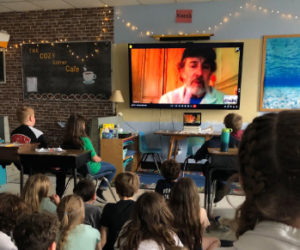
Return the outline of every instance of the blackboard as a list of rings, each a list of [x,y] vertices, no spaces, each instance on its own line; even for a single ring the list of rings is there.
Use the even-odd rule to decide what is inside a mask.
[[[90,97],[102,99],[108,99],[111,94],[111,43],[108,41],[101,41],[97,42],[80,42],[56,43],[24,44],[22,47],[22,69],[24,96],[26,98],[39,98],[43,97],[60,98],[68,99],[70,97],[75,98]]]
[[[0,83],[5,83],[5,58],[4,51],[2,50],[0,50]]]

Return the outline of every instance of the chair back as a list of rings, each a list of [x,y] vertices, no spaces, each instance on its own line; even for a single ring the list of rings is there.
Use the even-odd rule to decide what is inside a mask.
[[[200,147],[204,144],[205,140],[205,138],[201,137],[188,137],[187,140],[187,151],[186,156],[188,157],[194,155],[195,155],[195,154]]]
[[[146,141],[145,134],[144,132],[139,132],[139,151],[142,153],[146,153],[147,149],[148,149]]]

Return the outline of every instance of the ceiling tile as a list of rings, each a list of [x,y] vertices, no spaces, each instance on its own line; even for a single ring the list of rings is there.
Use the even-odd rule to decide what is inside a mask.
[[[138,3],[138,1],[136,0],[102,0],[103,2],[109,6],[116,6],[131,5],[137,5]]]
[[[25,11],[36,10],[40,9],[39,7],[33,4],[28,2],[22,1],[15,2],[9,1],[10,2],[5,2],[1,3],[1,5],[14,11]]]
[[[22,2],[19,0],[0,0],[0,3],[5,3],[18,2]]]
[[[138,1],[142,4],[148,5],[155,4],[162,4],[173,3],[176,1],[174,0],[140,0]]]
[[[69,4],[62,0],[32,0],[30,1],[41,8],[39,9],[63,9],[74,8],[73,6]]]
[[[14,11],[4,6],[0,3],[0,13],[3,12],[9,12]]]
[[[176,0],[178,4],[179,3],[183,3],[196,2],[209,2],[214,0]]]
[[[98,0],[63,0],[67,3],[75,7],[76,8],[92,8],[103,7],[105,5],[102,1]]]

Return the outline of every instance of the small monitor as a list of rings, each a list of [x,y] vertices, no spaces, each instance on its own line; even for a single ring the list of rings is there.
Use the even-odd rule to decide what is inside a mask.
[[[199,112],[200,113],[190,112],[185,112],[183,116],[183,120],[184,126],[200,126],[201,124],[201,113]]]

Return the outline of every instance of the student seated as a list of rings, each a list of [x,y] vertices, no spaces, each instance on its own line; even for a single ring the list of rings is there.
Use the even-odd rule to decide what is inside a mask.
[[[164,179],[158,180],[155,189],[155,191],[159,193],[164,196],[166,200],[169,200],[170,193],[172,188],[175,184],[177,180],[177,179],[180,175],[181,168],[180,164],[176,161],[171,159],[172,160],[167,160],[162,163],[161,168],[161,172]]]
[[[39,147],[47,148],[47,142],[44,136],[43,132],[35,128],[34,127],[36,122],[34,109],[31,107],[23,106],[16,111],[18,121],[22,124],[19,127],[12,131],[11,136],[11,142],[22,143],[26,144],[27,143],[39,143]],[[65,186],[65,174],[61,172],[55,171],[56,179],[56,193],[61,197],[63,194]],[[25,166],[24,173],[27,174],[29,173],[28,169]],[[19,166],[16,167],[20,170]]]
[[[174,226],[177,233],[180,239],[185,246],[192,250],[211,250],[215,249],[220,246],[220,242],[217,238],[213,237],[203,237],[206,227],[210,225],[209,221],[207,217],[206,210],[200,207],[200,199],[197,187],[192,179],[188,177],[185,177],[178,180],[171,192],[169,203],[170,209],[174,216]]]
[[[106,204],[104,208],[103,213],[101,220],[101,240],[102,246],[104,250],[114,250],[114,244],[123,225],[129,219],[132,212],[134,206],[134,202],[133,197],[138,191],[140,183],[139,178],[135,173],[129,172],[124,172],[116,175],[115,183],[116,191],[120,199],[117,203],[110,203]]]
[[[111,182],[116,172],[116,168],[111,164],[107,162],[103,162],[102,160],[96,153],[90,139],[89,138],[86,133],[86,122],[84,117],[80,115],[74,114],[69,117],[66,127],[65,135],[63,145],[64,148],[80,149],[87,150],[91,151],[91,161],[88,162],[88,166],[90,175],[105,174],[103,175],[109,180],[107,181]],[[96,192],[97,196],[103,200],[106,200],[103,195],[103,191],[107,188],[107,183],[103,181],[100,185]],[[86,166],[84,166],[78,171],[84,174],[87,174]]]
[[[17,110],[17,117],[18,121],[22,124],[19,127],[12,131],[11,136],[11,142],[24,143],[39,143],[40,148],[41,147],[47,147],[47,143],[44,136],[43,132],[35,128],[34,127],[36,122],[35,117],[34,109],[32,107],[24,106]]]
[[[77,184],[73,190],[73,193],[79,196],[83,199],[84,203],[85,211],[85,215],[84,224],[90,225],[94,228],[98,229],[100,232],[100,222],[102,213],[102,209],[98,206],[93,205],[96,200],[96,189],[95,185],[92,180],[87,179],[83,179]]]
[[[100,234],[98,230],[94,228],[89,225],[83,224],[85,216],[84,204],[82,198],[76,195],[68,195],[63,198],[58,206],[57,210],[57,214],[59,219],[61,223],[60,228],[57,244],[59,250],[96,250],[101,249]]]
[[[49,193],[50,185],[50,179],[46,176],[42,174],[36,174],[31,176],[30,176],[26,182],[21,194],[21,197],[27,205],[31,212],[45,212],[45,211],[49,212],[53,214],[56,214],[57,205],[59,204],[60,200],[59,196],[55,194],[51,195],[53,196],[48,197]]]
[[[27,213],[29,213],[29,211],[26,205],[22,199],[17,196],[16,195],[4,192],[5,193],[0,193],[0,249],[3,250],[17,250],[17,248],[13,242],[11,238],[11,235],[17,223],[17,218]]]
[[[241,141],[244,130],[242,130],[243,120],[242,121],[242,116],[238,114],[234,113],[230,113],[226,115],[224,119],[224,124],[226,128],[230,128],[232,129],[231,136],[232,136],[239,141]]]
[[[172,225],[174,218],[163,196],[155,192],[144,192],[137,200],[135,204],[131,219],[123,226],[115,245],[115,250],[127,250],[131,249],[142,250],[159,250],[174,246],[182,246],[182,244],[175,232],[175,230]]]
[[[19,250],[56,250],[56,238],[58,231],[59,227],[59,223],[56,215],[49,213],[36,213],[35,213],[22,216],[18,221],[13,233],[14,240]]]
[[[233,131],[231,132],[229,142],[229,148],[235,148],[239,146],[241,137],[243,132],[241,129],[242,123],[242,119],[240,115],[232,113],[230,113],[224,117],[224,125],[228,128],[232,128]],[[216,191],[214,201],[214,203],[221,201],[226,194],[230,191],[229,187],[222,182],[227,181],[238,169],[231,171],[218,171],[214,172],[212,176],[212,180],[216,180]],[[201,147],[196,153],[194,158],[196,162],[203,159],[208,159],[209,155],[208,148],[220,148],[221,142],[220,136],[215,136],[204,143]],[[225,160],[224,167],[232,163],[230,160],[227,164]]]
[[[299,151],[300,147],[300,110],[295,111],[284,111],[277,113],[269,113],[254,119],[252,123],[247,127],[244,133],[239,150],[240,174],[240,179],[246,198],[236,213],[236,218],[238,223],[238,227],[236,233],[238,240],[234,243],[234,247],[224,249],[246,249],[283,250],[300,249],[300,155]]]

